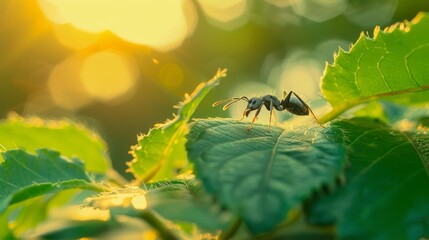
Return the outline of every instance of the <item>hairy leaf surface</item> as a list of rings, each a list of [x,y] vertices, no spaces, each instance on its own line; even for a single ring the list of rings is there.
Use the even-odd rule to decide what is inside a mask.
[[[39,148],[49,148],[61,152],[62,155],[70,158],[77,157],[85,162],[86,169],[90,172],[104,173],[111,168],[110,160],[107,151],[106,143],[96,134],[83,126],[66,120],[52,121],[47,121],[36,118],[23,120],[18,118],[12,118],[0,122],[0,147],[6,150],[21,148],[33,153]],[[0,162],[4,159],[0,155]]]
[[[339,51],[332,65],[327,64],[322,81],[322,94],[332,105],[333,111],[322,117],[320,122],[327,122],[355,105],[371,100],[393,96],[399,101],[411,103],[428,99],[429,79],[426,74],[429,67],[429,16],[421,12],[414,20],[394,25],[381,32],[377,27],[374,32],[374,39],[362,34],[355,44],[351,47],[349,52]],[[416,93],[423,92],[415,95],[415,99],[405,93]]]
[[[29,199],[41,195],[60,191],[65,189],[76,188],[93,190],[97,191],[101,191],[101,187],[90,182],[90,180],[84,169],[84,165],[80,160],[76,159],[67,160],[61,157],[58,152],[45,149],[38,149],[36,155],[31,154],[22,150],[11,150],[3,153],[4,162],[0,166],[0,213],[4,211],[9,205]]]
[[[151,180],[162,180],[166,178],[174,178],[180,170],[185,167],[187,162],[185,146],[186,139],[184,135],[188,132],[187,124],[199,104],[211,89],[219,84],[219,79],[226,76],[226,69],[221,70],[219,69],[215,76],[210,80],[199,85],[190,96],[186,95],[185,101],[179,104],[177,114],[173,120],[168,121],[164,124],[158,125],[149,131],[147,135],[138,136],[138,144],[131,147],[130,153],[133,157],[132,161],[128,163],[130,171],[139,179],[145,182]]]
[[[343,131],[347,140],[351,165],[346,171],[347,184],[330,195],[323,197],[308,207],[309,221],[316,224],[332,224],[336,222],[340,237],[348,239],[417,239],[426,236],[429,217],[429,137],[424,131],[411,133],[395,130],[380,122],[366,118],[355,118],[334,123],[333,127]]]
[[[323,184],[331,184],[338,175],[342,171],[346,156],[342,140],[342,134],[329,128],[324,129],[319,126],[292,130],[287,130],[276,127],[269,129],[265,126],[257,125],[250,131],[246,131],[247,123],[239,123],[233,120],[211,119],[207,120],[201,119],[193,123],[189,134],[187,146],[189,159],[194,163],[197,177],[201,179],[207,191],[215,196],[223,204],[240,216],[254,233],[269,231],[285,219],[289,210],[299,205],[300,202]]]
[[[195,179],[191,180],[168,181],[156,182],[156,188],[149,189],[147,196],[149,206],[154,210],[167,219],[178,222],[194,223],[201,229],[205,231],[215,232],[225,228],[230,216],[226,214],[220,214],[218,207],[211,201],[212,199],[201,191],[200,186]]]
[[[91,197],[86,200],[87,205],[92,207],[105,209],[118,208],[126,208],[126,211],[118,211],[122,214],[133,216],[139,215],[139,211],[146,210],[154,211],[163,217],[171,221],[178,223],[184,223],[193,224],[206,231],[215,232],[225,227],[228,219],[225,213],[222,218],[219,213],[212,204],[211,198],[207,195],[201,192],[200,186],[195,179],[183,180],[177,179],[175,180],[167,180],[155,182],[146,185],[145,189],[134,187],[127,187],[119,189],[114,189],[110,192],[105,192],[96,196]],[[137,201],[143,201],[147,204],[143,209],[137,206],[145,206]],[[129,208],[130,205],[135,208]]]

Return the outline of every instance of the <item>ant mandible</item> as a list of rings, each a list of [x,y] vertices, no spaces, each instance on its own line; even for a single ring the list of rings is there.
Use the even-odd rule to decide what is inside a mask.
[[[268,127],[270,128],[272,116],[274,113],[274,120],[275,118],[275,113],[274,109],[278,111],[286,110],[291,113],[295,115],[304,116],[311,114],[319,125],[323,127],[319,122],[315,115],[309,106],[295,93],[291,90],[286,96],[286,91],[283,91],[283,96],[281,102],[277,97],[273,95],[266,95],[259,97],[248,98],[245,96],[238,97],[234,97],[229,99],[223,100],[218,101],[212,104],[212,108],[225,102],[229,102],[223,106],[223,110],[228,109],[232,104],[237,102],[241,100],[248,102],[247,106],[243,113],[242,118],[237,121],[241,121],[245,116],[248,117],[249,113],[256,110],[255,116],[253,118],[251,124],[247,129],[249,130],[253,128],[253,125],[263,106],[265,106],[270,112]],[[294,101],[291,101],[291,96],[294,95],[298,100],[298,102]]]

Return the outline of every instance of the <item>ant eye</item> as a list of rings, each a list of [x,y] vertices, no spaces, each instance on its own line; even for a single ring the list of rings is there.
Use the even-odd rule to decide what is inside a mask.
[[[252,100],[251,104],[255,104],[256,102],[256,100]]]

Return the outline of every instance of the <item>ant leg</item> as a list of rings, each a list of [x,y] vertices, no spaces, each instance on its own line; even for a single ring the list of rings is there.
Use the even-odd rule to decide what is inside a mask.
[[[241,118],[240,119],[236,119],[236,121],[240,121],[244,119],[246,111],[246,109],[243,113]]]
[[[270,113],[269,118],[268,129],[270,130],[271,121],[273,112],[273,102],[274,101],[270,100]]]
[[[285,99],[287,94],[286,91],[283,90],[282,95],[282,99]]]
[[[253,125],[262,108],[263,104],[261,104],[261,105],[257,110],[253,119],[252,120],[251,124],[247,129],[247,130],[251,130],[253,127]]]
[[[283,98],[282,103],[285,103],[283,107],[282,105],[283,109],[287,109],[286,108],[290,100],[291,96],[293,92],[294,91],[290,91],[286,96],[286,92],[284,90],[283,93]],[[300,99],[294,92],[295,97],[296,95],[300,101],[305,105],[306,105],[302,99]]]
[[[288,95],[289,99],[288,100],[290,99],[290,94],[293,93],[298,99],[309,111],[315,120],[316,120],[317,124],[323,128],[324,128],[323,125],[321,125],[317,118],[310,107],[295,93],[292,90]]]
[[[276,111],[273,111],[274,121],[274,125],[275,127],[277,123],[276,112]]]

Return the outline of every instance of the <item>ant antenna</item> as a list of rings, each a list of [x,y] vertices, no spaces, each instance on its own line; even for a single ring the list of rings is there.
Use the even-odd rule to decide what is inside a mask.
[[[249,99],[247,97],[243,96],[241,97],[236,97],[228,99],[218,101],[212,104],[212,107],[214,107],[226,102],[228,102],[223,108],[223,110],[225,110],[229,108],[229,106],[236,102],[241,101],[239,100],[243,100],[249,102]]]

